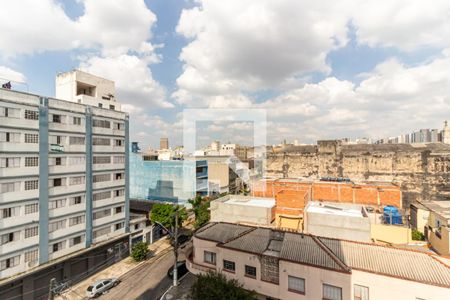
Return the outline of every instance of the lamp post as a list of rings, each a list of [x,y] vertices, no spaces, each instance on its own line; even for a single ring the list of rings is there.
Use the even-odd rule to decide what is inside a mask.
[[[173,286],[177,286],[178,284],[178,274],[177,270],[178,254],[178,207],[175,212],[175,225],[174,232],[173,232],[167,228],[162,224],[156,221],[154,221],[154,222],[162,227],[173,237],[174,243],[173,247],[174,251],[174,259],[173,280]]]

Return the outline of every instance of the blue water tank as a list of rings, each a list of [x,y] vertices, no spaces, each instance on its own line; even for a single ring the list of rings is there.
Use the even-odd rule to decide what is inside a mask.
[[[389,205],[387,206],[385,206],[383,210],[383,215],[384,219],[387,224],[402,224],[402,217],[397,207]]]

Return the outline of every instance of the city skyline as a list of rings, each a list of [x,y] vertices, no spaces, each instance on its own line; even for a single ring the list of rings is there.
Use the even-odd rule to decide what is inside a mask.
[[[211,1],[126,1],[127,10],[122,9],[119,1],[67,1],[28,1],[26,12],[19,2],[6,3],[0,22],[3,38],[0,44],[0,82],[12,80],[13,88],[50,96],[54,95],[53,77],[59,72],[78,68],[116,81],[118,99],[131,114],[130,139],[140,141],[142,145],[157,145],[160,136],[168,136],[176,145],[182,142],[182,112],[184,108],[265,108],[269,112],[268,139],[270,144],[279,143],[279,137],[309,143],[322,139],[395,136],[400,132],[407,132],[413,128],[441,128],[442,121],[449,118],[450,113],[447,69],[450,63],[448,35],[450,26],[447,14],[450,8],[447,2],[439,1],[429,5],[420,1],[408,2],[408,9],[398,9],[407,3],[402,1],[382,5],[374,2],[341,3],[338,7],[323,0],[314,4],[285,1],[278,3],[260,0],[257,4],[246,1],[229,1],[222,3]],[[30,37],[27,26],[15,27],[16,22],[27,24],[39,23]],[[237,136],[242,132],[237,129],[229,135]],[[369,17],[376,6],[376,17]],[[13,81],[26,81],[26,86]],[[227,21],[231,19],[236,20],[232,26]],[[271,29],[262,34],[260,28]],[[397,29],[391,31],[389,23]],[[211,131],[218,129],[211,124]],[[308,16],[305,11],[315,12]]]

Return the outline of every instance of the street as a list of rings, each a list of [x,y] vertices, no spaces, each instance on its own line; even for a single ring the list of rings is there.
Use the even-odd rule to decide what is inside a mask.
[[[162,295],[172,284],[172,280],[167,276],[167,272],[170,267],[173,266],[174,260],[173,251],[169,251],[150,264],[145,264],[131,271],[121,278],[122,282],[116,287],[112,289],[106,294],[99,297],[99,299],[112,300],[126,300],[130,299],[149,300],[154,300],[159,299]],[[179,256],[179,260],[184,260],[185,258],[184,251],[180,251]]]

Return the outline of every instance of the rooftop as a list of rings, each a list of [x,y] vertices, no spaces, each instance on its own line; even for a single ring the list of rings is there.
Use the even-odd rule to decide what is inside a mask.
[[[358,270],[439,286],[450,287],[450,266],[432,255],[414,250],[389,247],[366,243],[319,237],[307,234],[284,232],[266,228],[262,228],[223,223],[210,223],[198,231],[195,236],[201,238],[217,242],[220,247],[262,255],[262,254],[277,257],[282,260],[315,266],[341,272],[349,273],[353,270]]]
[[[428,209],[434,212],[447,220],[450,225],[450,201],[431,201],[429,202],[419,202]]]
[[[338,203],[331,203],[315,201],[310,201],[306,208],[306,212],[313,213],[318,213],[332,215],[361,218],[365,217],[363,213],[364,209],[362,205],[357,205]]]
[[[235,195],[229,196],[229,200],[223,201],[228,204],[239,205],[251,206],[260,207],[270,208],[275,206],[275,199],[271,198],[254,197],[246,196],[233,196]]]

